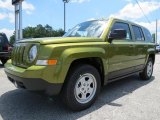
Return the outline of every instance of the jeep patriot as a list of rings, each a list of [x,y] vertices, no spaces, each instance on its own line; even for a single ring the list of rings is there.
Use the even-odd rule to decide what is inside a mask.
[[[85,109],[89,107],[94,103],[100,92],[101,87],[102,87],[108,83],[131,75],[139,73],[140,78],[143,80],[149,80],[152,76],[155,59],[155,45],[152,40],[151,34],[146,28],[134,23],[114,18],[111,18],[107,20],[97,20],[87,21],[79,24],[72,29],[67,32],[63,37],[45,38],[26,39],[21,41],[17,42],[12,52],[11,59],[5,65],[5,71],[10,81],[15,84],[16,87],[26,89],[32,91],[40,91],[50,96],[59,94],[61,97],[63,102],[72,110],[81,110]]]

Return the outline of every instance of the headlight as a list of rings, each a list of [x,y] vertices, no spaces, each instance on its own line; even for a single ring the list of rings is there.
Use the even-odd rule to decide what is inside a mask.
[[[37,51],[37,46],[35,45],[33,46],[32,46],[29,52],[29,61],[32,62],[36,59],[37,53],[38,49]]]

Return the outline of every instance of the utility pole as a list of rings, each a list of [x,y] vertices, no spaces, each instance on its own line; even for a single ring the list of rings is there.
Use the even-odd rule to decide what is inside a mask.
[[[66,2],[64,2],[64,32],[66,32]]]
[[[23,0],[12,0],[12,5],[16,6],[15,7],[15,40],[18,41],[22,39],[23,39],[23,35],[22,22],[22,4]]]
[[[66,3],[70,2],[68,1],[70,0],[63,0],[64,4],[64,32],[66,32]]]
[[[155,41],[157,45],[158,39],[158,34],[157,36],[158,28],[158,20],[156,18],[156,28]]]

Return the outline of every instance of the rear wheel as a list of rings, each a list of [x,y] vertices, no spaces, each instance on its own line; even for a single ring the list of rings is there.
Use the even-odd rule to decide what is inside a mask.
[[[152,58],[149,58],[147,63],[143,71],[143,73],[142,71],[139,75],[142,80],[148,80],[152,77],[153,71],[153,62]]]
[[[101,86],[101,82],[100,77],[98,70],[94,67],[90,65],[80,65],[70,70],[69,74],[67,78],[67,82],[64,87],[62,93],[62,99],[65,104],[71,109],[77,111],[85,109],[91,106],[95,101],[100,91]]]

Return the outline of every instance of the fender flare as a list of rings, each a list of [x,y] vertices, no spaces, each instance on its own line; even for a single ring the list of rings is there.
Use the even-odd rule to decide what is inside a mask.
[[[60,83],[64,83],[65,80],[68,73],[70,67],[73,61],[84,58],[91,58],[96,57],[101,58],[104,66],[105,66],[106,63],[105,62],[106,53],[104,49],[103,48],[93,47],[83,47],[79,48],[71,48],[64,50],[62,54],[61,53],[60,61],[60,65],[58,69],[57,67],[57,82]]]

